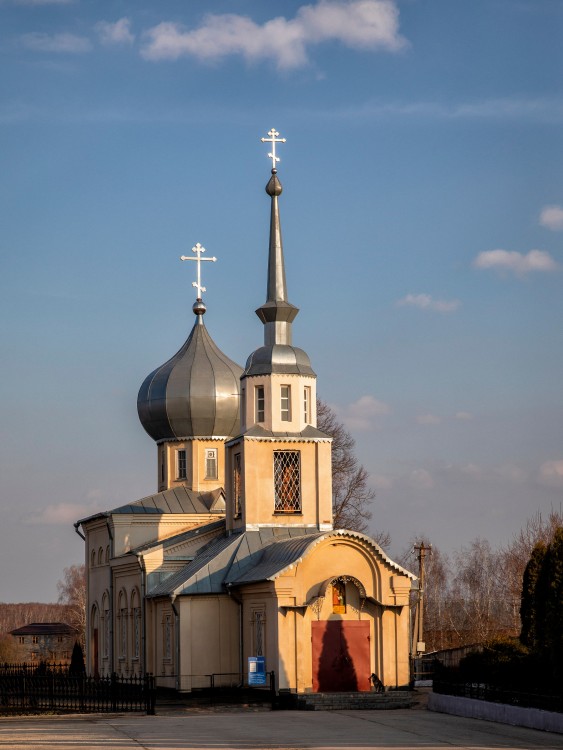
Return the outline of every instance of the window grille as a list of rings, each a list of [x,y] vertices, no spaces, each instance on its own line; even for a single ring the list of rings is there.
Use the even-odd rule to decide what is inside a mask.
[[[120,656],[125,658],[127,655],[127,609],[123,607],[120,611]]]
[[[110,636],[110,609],[104,611],[104,628],[103,635],[104,633],[103,643],[103,654],[104,658],[109,658]]]
[[[140,628],[141,612],[140,607],[135,607],[133,611],[134,639],[134,652],[133,656],[136,658],[139,658],[140,652]]]
[[[171,629],[172,625],[171,620],[171,615],[166,615],[164,622],[164,634],[163,632],[164,640],[164,659],[171,659]]]
[[[280,513],[297,513],[301,511],[300,474],[300,451],[274,451],[274,480],[275,502],[275,512]]]
[[[255,656],[264,656],[264,611],[254,611],[254,626]]]
[[[255,421],[258,423],[263,423],[265,420],[265,399],[264,386],[255,386]]]
[[[242,484],[241,459],[241,454],[237,452],[234,456],[233,487],[234,503],[234,513],[235,517],[241,515]]]
[[[206,449],[205,454],[205,479],[217,479],[217,449]]]
[[[177,479],[187,479],[187,469],[186,450],[177,450]]]
[[[291,421],[291,387],[288,385],[281,385],[281,421]]]

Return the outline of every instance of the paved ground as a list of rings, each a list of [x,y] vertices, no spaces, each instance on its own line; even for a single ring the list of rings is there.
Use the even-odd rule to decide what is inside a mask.
[[[221,750],[296,749],[313,748],[320,750],[349,748],[355,750],[369,748],[408,750],[418,748],[427,750],[450,749],[510,750],[563,749],[563,736],[476,720],[456,717],[419,710],[397,710],[393,711],[354,711],[332,712],[260,711],[218,712],[195,711],[173,712],[153,717],[129,715],[0,719],[0,747],[12,750],[173,750]]]

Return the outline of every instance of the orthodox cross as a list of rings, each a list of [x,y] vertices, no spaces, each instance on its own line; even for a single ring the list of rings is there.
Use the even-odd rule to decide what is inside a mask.
[[[285,143],[287,139],[283,138],[278,138],[279,134],[273,127],[268,133],[269,138],[261,138],[261,142],[270,142],[272,145],[272,152],[268,154],[268,157],[272,159],[272,169],[276,169],[276,163],[281,160],[276,156],[276,143]]]
[[[202,258],[201,256],[206,250],[199,242],[191,249],[196,255],[196,257],[182,255],[179,259],[183,261],[190,260],[197,262],[197,282],[192,282],[192,286],[197,289],[197,297],[200,301],[202,293],[206,291],[205,287],[201,285],[201,261],[207,261],[214,262],[218,259],[216,257]]]

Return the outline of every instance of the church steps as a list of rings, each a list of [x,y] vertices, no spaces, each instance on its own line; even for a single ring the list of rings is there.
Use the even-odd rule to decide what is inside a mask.
[[[410,708],[414,703],[411,691],[404,691],[391,691],[383,693],[367,692],[344,692],[293,694],[280,694],[280,707],[311,711],[342,710],[385,710]]]

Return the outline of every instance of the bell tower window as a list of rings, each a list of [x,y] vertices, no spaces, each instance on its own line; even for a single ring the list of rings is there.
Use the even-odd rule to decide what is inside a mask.
[[[217,449],[205,449],[205,479],[218,479],[217,454]]]
[[[301,513],[300,461],[300,451],[274,451],[273,455],[274,461],[274,481],[275,513]]]
[[[304,386],[304,420],[305,424],[311,424],[311,390],[310,386]]]
[[[257,423],[261,423],[265,421],[265,401],[264,386],[255,386],[255,420]]]
[[[177,451],[176,459],[177,461],[177,479],[183,480],[187,478],[187,465],[186,450],[182,449]]]
[[[288,385],[281,385],[281,421],[291,421],[291,387]]]
[[[238,518],[241,514],[242,486],[241,478],[242,474],[241,459],[241,454],[237,452],[234,456],[233,485],[234,503],[234,516]]]

